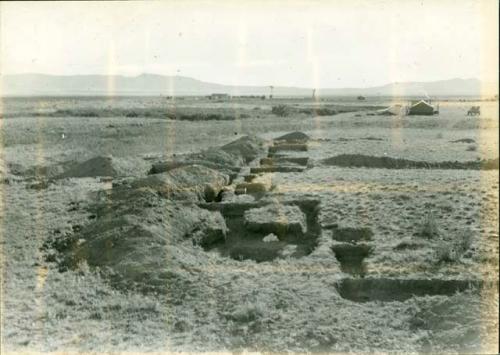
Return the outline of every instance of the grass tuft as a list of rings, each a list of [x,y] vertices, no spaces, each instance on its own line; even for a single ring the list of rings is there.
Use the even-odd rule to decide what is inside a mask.
[[[420,230],[418,233],[419,236],[429,239],[432,239],[439,236],[440,234],[439,228],[433,213],[432,212],[428,212],[421,223]]]
[[[242,323],[246,323],[256,321],[261,317],[263,313],[262,309],[258,305],[252,304],[244,304],[246,305],[239,306],[227,317],[236,322]]]
[[[436,250],[436,259],[437,263],[447,262],[458,262],[461,258],[465,252],[466,252],[470,249],[472,242],[472,235],[469,230],[465,230],[458,233],[453,241],[449,242],[444,241],[439,244]]]

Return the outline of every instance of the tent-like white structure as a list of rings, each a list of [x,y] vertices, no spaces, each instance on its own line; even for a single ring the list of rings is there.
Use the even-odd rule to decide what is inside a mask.
[[[423,100],[421,100],[416,103],[410,106],[408,111],[408,115],[433,115],[435,112],[434,106]]]
[[[391,106],[381,110],[378,110],[377,113],[378,115],[393,116],[398,116],[402,114],[402,106],[400,105],[394,105],[392,106]]]

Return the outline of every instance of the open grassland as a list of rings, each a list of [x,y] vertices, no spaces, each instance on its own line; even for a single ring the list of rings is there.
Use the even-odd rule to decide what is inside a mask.
[[[301,99],[215,101],[189,98],[172,102],[162,98],[20,98],[4,100],[0,122],[0,248],[2,255],[2,350],[8,352],[31,351],[235,351],[239,350],[319,352],[495,352],[498,341],[498,166],[481,170],[482,162],[498,159],[498,103],[441,101],[439,116],[380,116],[377,111],[396,102],[388,99],[310,101]],[[470,105],[481,105],[482,116],[470,118],[465,115]],[[281,141],[275,139],[293,131],[301,131]],[[274,109],[284,104],[285,116]],[[448,161],[455,169],[438,165]],[[246,141],[245,135],[260,137]]]

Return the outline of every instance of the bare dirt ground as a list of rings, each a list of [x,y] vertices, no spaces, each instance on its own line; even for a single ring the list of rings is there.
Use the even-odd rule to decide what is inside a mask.
[[[345,153],[428,162],[474,162],[498,158],[498,102],[441,102],[439,116],[379,116],[376,110],[394,103],[390,100],[371,100],[361,103],[346,99],[314,103],[308,100],[240,100],[232,102],[186,99],[167,103],[164,98],[40,98],[36,99],[4,99],[0,121],[0,236],[2,262],[1,339],[3,352],[58,351],[113,352],[235,351],[239,350],[313,352],[440,352],[495,353],[498,341],[498,167],[493,170],[425,168],[391,169],[329,165],[325,160]],[[227,191],[209,200],[189,195],[190,200],[162,188],[162,181],[190,181],[188,177],[162,173],[157,183],[148,173],[153,164],[225,145],[248,134],[266,140],[256,159],[238,164],[239,173],[228,182]],[[122,207],[129,219],[124,225],[137,225],[153,237],[123,247],[138,259],[102,264],[87,254],[79,254],[92,239],[91,231],[103,221],[117,221]],[[189,228],[175,225],[189,211],[220,211],[229,230],[224,242],[195,244],[192,237],[171,236],[168,228]],[[136,244],[148,244],[148,253],[162,254],[164,264],[150,264],[154,275],[171,265],[175,278],[166,278],[167,287],[152,292],[133,287],[118,287],[110,275],[121,267],[142,285],[150,280],[124,262],[151,259]],[[148,206],[140,207],[118,195],[103,202],[112,208],[101,213],[102,206],[94,207],[101,192],[120,191],[121,184],[141,185],[140,192],[154,190]],[[282,222],[252,225],[247,210],[271,216],[275,207],[286,214],[287,231],[280,235]],[[294,131],[305,132],[311,139],[280,147],[271,140]],[[58,254],[83,256],[80,261],[62,271]],[[272,106],[282,104],[290,108],[288,117],[271,114]],[[470,105],[481,105],[481,117],[466,117]],[[78,163],[100,156],[99,165],[83,169]],[[318,107],[333,109],[337,114],[320,116],[313,114]],[[70,248],[53,244],[54,240],[66,242],[65,236],[77,243]],[[97,230],[96,245],[108,235]],[[67,177],[76,168],[83,177]]]

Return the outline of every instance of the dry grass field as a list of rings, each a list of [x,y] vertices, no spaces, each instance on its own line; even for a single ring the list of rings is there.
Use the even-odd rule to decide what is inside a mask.
[[[498,342],[498,298],[499,248],[498,102],[466,102],[455,99],[441,100],[438,116],[380,116],[379,109],[408,101],[374,97],[360,103],[354,98],[333,98],[314,102],[304,99],[239,99],[217,102],[203,98],[74,98],[4,98],[0,123],[0,241],[2,284],[1,334],[2,352],[55,351],[116,352],[178,351],[371,352],[495,353]],[[481,105],[481,116],[470,117],[465,114],[472,105]],[[280,142],[276,138],[295,131],[305,133]],[[161,162],[162,172],[150,174],[153,164]],[[286,113],[280,116],[273,107],[282,105]]]

